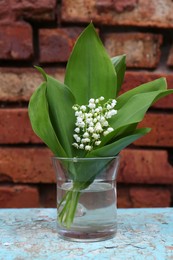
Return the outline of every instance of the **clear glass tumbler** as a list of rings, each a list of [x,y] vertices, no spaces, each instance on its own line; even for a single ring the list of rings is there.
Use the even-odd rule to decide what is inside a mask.
[[[114,157],[92,158],[63,158],[53,157],[53,164],[55,169],[57,180],[57,224],[58,234],[63,238],[73,241],[85,241],[85,242],[106,240],[115,236],[117,229],[117,203],[116,180],[118,168],[119,166],[120,156]]]

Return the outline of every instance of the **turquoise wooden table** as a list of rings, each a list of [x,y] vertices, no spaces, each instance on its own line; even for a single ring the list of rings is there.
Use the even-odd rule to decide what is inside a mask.
[[[109,259],[112,260],[128,259],[141,260],[154,260],[173,259],[173,208],[165,208],[161,209],[118,209],[118,231],[115,238],[102,242],[87,243],[69,242],[59,238],[56,231],[56,209],[0,209],[0,260],[33,260],[45,260],[57,260],[61,259],[84,260],[90,259],[95,260]]]

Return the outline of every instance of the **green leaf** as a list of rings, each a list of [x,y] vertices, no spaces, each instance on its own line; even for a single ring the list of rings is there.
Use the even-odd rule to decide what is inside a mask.
[[[121,136],[126,136],[132,133],[133,133],[137,126],[137,123],[133,123],[135,124],[128,124],[124,126],[118,128],[107,135],[103,137],[102,141],[101,139],[101,144],[98,146],[100,147],[104,146],[106,143],[111,142],[116,138],[120,136],[123,137]]]
[[[141,93],[154,92],[152,91],[166,90],[167,88],[167,83],[165,78],[160,78],[155,80],[141,85],[128,91],[121,95],[117,98],[117,102],[116,109],[120,109],[130,98],[137,94]]]
[[[30,99],[28,110],[29,115],[31,124],[34,132],[40,137],[47,146],[51,149],[54,154],[54,155],[62,157],[67,157],[67,156],[58,139],[53,128],[49,117],[48,106],[46,96],[46,84],[44,81],[35,91]]]
[[[129,135],[107,145],[103,147],[96,149],[92,151],[88,154],[88,157],[100,157],[113,156],[117,155],[120,151],[136,140],[148,133],[151,129],[149,128],[143,128],[135,130],[133,134]]]
[[[118,56],[111,58],[111,60],[114,66],[117,76],[117,91],[116,96],[117,96],[123,82],[126,68],[126,55],[122,55]]]
[[[156,95],[158,96],[154,99],[153,104],[159,100],[159,99],[164,97],[170,94],[173,94],[173,89],[168,89],[168,90],[163,92],[158,95]]]
[[[117,115],[113,116],[110,120],[110,125],[115,129],[125,126],[129,124],[133,124],[142,121],[146,112],[150,106],[151,106],[154,101],[173,92],[173,90],[159,90],[161,91],[156,91],[145,93],[137,94],[133,96],[129,99],[127,101],[118,111]]]
[[[57,80],[47,75],[47,97],[49,108],[49,113],[52,125],[55,130],[57,136],[68,157],[72,157],[73,153],[72,151],[73,149],[72,145],[73,141],[73,134],[75,123],[75,118],[74,111],[72,108],[75,102],[74,96],[68,88],[68,87],[63,84]]]
[[[88,104],[88,100],[91,98],[97,98],[104,95],[105,101],[111,98],[115,98],[117,91],[116,87],[117,81],[117,77],[112,63],[103,45],[96,32],[92,23],[90,23],[80,36],[77,41],[70,57],[67,64],[65,78],[65,84],[70,88],[76,99],[77,104],[81,105],[84,104]]]
[[[34,67],[41,73],[45,81],[47,81],[47,76],[45,71],[40,67],[35,65]]]

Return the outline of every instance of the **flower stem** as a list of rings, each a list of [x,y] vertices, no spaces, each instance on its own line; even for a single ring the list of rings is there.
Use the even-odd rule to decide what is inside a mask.
[[[70,228],[74,220],[75,215],[77,208],[77,207],[81,193],[81,190],[85,189],[91,184],[90,180],[89,182],[79,183],[74,183],[72,189],[66,192],[66,193],[60,202],[58,209],[59,213],[58,214],[58,220],[60,224],[61,225],[67,227],[65,228]]]
[[[62,199],[58,207],[59,210],[61,205],[61,207],[63,207],[59,213],[58,218],[59,223],[64,226],[68,228],[70,228],[75,216],[76,211],[79,199],[81,192],[73,188],[71,190],[67,191],[67,192]]]

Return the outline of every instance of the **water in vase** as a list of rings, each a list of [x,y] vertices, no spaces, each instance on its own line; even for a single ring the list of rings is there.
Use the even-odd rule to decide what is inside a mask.
[[[81,191],[81,192],[77,209],[73,223],[69,229],[61,226],[61,235],[68,239],[73,238],[73,240],[79,241],[83,240],[88,241],[99,241],[103,237],[105,241],[105,237],[109,238],[115,235],[117,227],[117,217],[116,208],[117,210],[116,201],[116,190],[115,183],[111,182],[107,183],[103,182],[97,182],[92,183],[87,189]],[[57,188],[57,198],[59,203],[65,194],[71,187],[71,183],[65,183]]]

